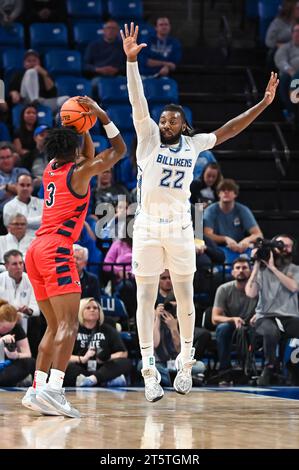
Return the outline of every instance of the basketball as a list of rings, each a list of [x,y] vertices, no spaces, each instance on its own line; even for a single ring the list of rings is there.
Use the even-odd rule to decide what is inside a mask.
[[[80,104],[75,100],[79,97],[77,96],[70,98],[63,104],[61,108],[60,113],[61,122],[63,126],[74,126],[78,133],[86,132],[92,127],[93,127],[97,119],[95,115],[81,115],[81,112],[88,112],[89,110],[88,106]]]

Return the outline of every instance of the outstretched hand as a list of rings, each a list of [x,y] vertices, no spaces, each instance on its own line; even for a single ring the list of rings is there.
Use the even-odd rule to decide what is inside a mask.
[[[270,105],[274,99],[276,92],[277,87],[279,83],[279,79],[277,77],[277,73],[271,72],[270,80],[269,81],[266,88],[264,97],[263,101],[267,104],[265,105]]]
[[[143,48],[147,46],[147,44],[145,43],[137,44],[137,40],[139,28],[137,24],[135,28],[133,22],[131,22],[130,27],[130,33],[127,24],[125,24],[124,31],[122,29],[120,32],[122,38],[123,44],[123,48],[128,60],[129,61],[133,62],[137,60],[137,57],[139,53]]]

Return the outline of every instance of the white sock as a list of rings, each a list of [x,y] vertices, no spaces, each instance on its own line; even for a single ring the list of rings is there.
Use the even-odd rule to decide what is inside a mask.
[[[50,373],[50,377],[48,383],[50,387],[56,390],[61,390],[63,384],[65,373],[59,370],[55,369],[51,369]]]
[[[37,390],[39,390],[43,388],[47,381],[48,374],[42,371],[36,370],[34,374],[33,388]]]
[[[155,367],[154,354],[153,332],[154,320],[154,306],[157,294],[159,281],[159,276],[136,276],[137,290],[137,312],[136,314],[138,333],[141,353],[144,369]]]
[[[191,359],[191,351],[193,344],[195,317],[195,310],[193,300],[193,275],[180,275],[171,272],[170,274],[172,279],[174,292],[177,303],[177,315],[179,324],[181,345],[181,358],[184,363]]]
[[[188,362],[191,358],[191,350],[193,346],[193,339],[189,340],[182,337],[181,338],[181,358],[183,363],[186,362]]]

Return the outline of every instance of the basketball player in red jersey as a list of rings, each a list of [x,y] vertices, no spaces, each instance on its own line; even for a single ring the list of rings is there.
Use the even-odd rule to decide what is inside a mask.
[[[89,133],[84,134],[83,141],[82,155],[79,154],[79,135],[72,129],[66,127],[50,131],[45,141],[45,151],[50,161],[43,174],[44,200],[42,223],[26,255],[26,268],[40,308],[47,320],[47,329],[39,347],[33,386],[29,388],[22,401],[24,406],[47,415],[62,415],[75,418],[80,417],[80,413],[66,400],[62,387],[66,368],[72,352],[78,328],[78,314],[81,290],[79,276],[74,262],[72,245],[79,237],[87,212],[90,194],[89,184],[91,177],[111,168],[125,154],[126,146],[117,128],[109,119],[108,115],[94,101],[87,97],[79,97],[78,102],[89,107],[90,111],[82,114],[94,114],[101,121],[112,146],[94,157],[94,147]],[[50,369],[50,376],[47,384],[47,377]]]

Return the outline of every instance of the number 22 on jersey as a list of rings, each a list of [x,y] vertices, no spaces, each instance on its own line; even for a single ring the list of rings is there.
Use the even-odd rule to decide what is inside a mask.
[[[172,170],[164,168],[163,167],[162,172],[164,175],[160,182],[160,186],[169,188],[182,189],[183,183],[183,179],[185,175],[185,171],[173,170]]]

